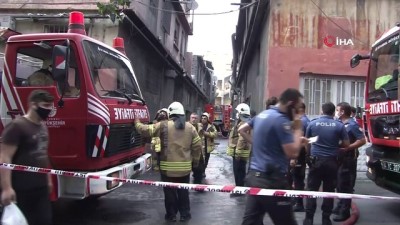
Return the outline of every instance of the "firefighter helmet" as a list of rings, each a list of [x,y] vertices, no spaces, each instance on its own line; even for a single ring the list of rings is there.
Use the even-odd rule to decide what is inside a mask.
[[[185,115],[185,111],[183,105],[181,103],[177,102],[174,102],[170,104],[168,108],[168,116],[175,115]]]
[[[250,117],[250,109],[249,105],[245,104],[246,103],[243,103],[239,104],[236,108],[237,112],[241,115],[249,115]]]
[[[167,108],[163,108],[158,111],[160,112],[162,111],[168,114],[168,109]]]
[[[210,118],[210,117],[209,113],[205,112],[201,115],[207,117],[208,121]]]

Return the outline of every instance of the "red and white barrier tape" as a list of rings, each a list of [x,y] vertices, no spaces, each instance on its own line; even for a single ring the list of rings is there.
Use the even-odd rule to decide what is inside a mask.
[[[1,163],[0,168],[12,170],[58,175],[91,179],[100,179],[110,181],[127,183],[147,185],[161,187],[165,187],[200,191],[232,193],[267,196],[297,197],[306,198],[322,198],[365,199],[400,200],[400,197],[391,197],[368,195],[353,194],[307,191],[285,190],[266,189],[251,187],[242,187],[230,185],[205,185],[181,183],[177,183],[154,181],[130,179],[108,177],[106,176],[99,176],[89,175],[84,173],[74,172],[43,168],[19,165],[13,164]]]

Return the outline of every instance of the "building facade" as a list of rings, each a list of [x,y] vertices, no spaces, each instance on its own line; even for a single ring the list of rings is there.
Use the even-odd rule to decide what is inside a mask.
[[[84,2],[76,0],[59,1],[47,0],[41,0],[41,4],[36,4],[32,1],[12,0],[0,5],[0,16],[1,26],[7,26],[11,29],[24,34],[31,33],[54,32],[66,32],[68,28],[68,16],[71,11],[77,10],[85,13],[85,26],[88,35],[111,46],[113,38],[118,36],[124,38],[126,54],[131,61],[134,71],[149,109],[151,117],[155,115],[157,110],[168,106],[171,102],[176,101],[182,102],[188,114],[196,111],[212,99],[211,91],[205,92],[192,79],[185,68],[186,54],[188,35],[192,35],[193,24],[189,22],[190,18],[190,10],[187,4],[181,4],[177,1],[150,0],[141,2],[137,1],[131,1],[130,7],[124,10],[125,18],[121,21],[112,22],[109,17],[99,15],[96,2],[109,3],[109,0],[102,0],[94,2]],[[203,87],[207,90],[212,89],[210,82],[205,82]],[[0,44],[0,51],[4,52],[5,41]]]
[[[215,102],[216,105],[231,105],[231,87],[230,82],[231,76],[227,76],[222,79],[219,79],[217,82],[217,96]]]
[[[312,1],[306,0],[291,1],[287,0],[261,0],[257,2],[249,0],[241,0],[242,3],[253,3],[254,5],[240,11],[236,31],[233,37],[233,86],[232,90],[236,104],[240,102],[247,102],[257,111],[264,109],[266,99],[272,96],[279,96],[282,91],[287,88],[298,88],[303,94],[307,109],[307,113],[312,116],[320,113],[321,106],[324,102],[331,101],[335,104],[345,100],[354,106],[363,106],[365,86],[368,62],[364,61],[356,68],[350,68],[349,64],[351,57],[355,54],[367,54],[372,43],[381,35],[399,21],[399,16],[396,11],[400,6],[400,2],[393,0],[372,1],[364,0],[333,1],[327,0]]]

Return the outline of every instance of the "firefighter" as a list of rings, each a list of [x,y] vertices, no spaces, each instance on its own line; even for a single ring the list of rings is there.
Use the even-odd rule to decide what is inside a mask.
[[[214,125],[210,122],[210,115],[206,112],[204,112],[201,117],[201,123],[202,129],[199,129],[199,134],[202,139],[202,142],[205,154],[205,166],[204,170],[206,169],[207,167],[211,152],[213,151],[215,147],[214,145],[214,141],[217,136],[217,130]],[[203,176],[204,178],[205,176],[205,171],[204,171]]]
[[[349,144],[349,138],[344,126],[342,123],[334,119],[335,111],[335,105],[330,102],[322,104],[322,111],[324,115],[315,120],[311,121],[306,131],[306,137],[308,138],[318,136],[317,142],[311,144],[311,148],[310,152],[308,145],[305,152],[311,156],[306,156],[309,163],[309,172],[307,182],[307,187],[309,191],[318,191],[320,187],[321,183],[323,183],[323,192],[334,192],[336,187],[337,174],[338,170],[338,163],[337,159],[339,146],[347,147]],[[324,198],[321,208],[323,212],[322,217],[322,225],[331,225],[330,215],[331,215],[334,202],[332,198]],[[306,198],[306,217],[303,222],[303,225],[313,225],[313,219],[316,208],[316,198]]]
[[[30,86],[50,86],[54,85],[54,81],[52,73],[52,69],[51,65],[52,61],[51,59],[45,59],[41,68],[42,69],[40,69],[36,71],[31,75],[27,78],[27,85]]]
[[[357,122],[351,118],[351,107],[349,103],[343,102],[337,105],[336,110],[336,116],[344,125],[348,134],[350,142],[350,146],[340,151],[339,163],[340,163],[338,174],[338,178],[337,191],[343,193],[353,193],[356,178],[357,168],[357,158],[359,154],[358,149],[360,147],[366,143],[366,140],[362,130],[359,126]],[[347,220],[350,217],[351,199],[340,199],[337,205],[333,211],[334,214],[338,214],[332,220],[339,222]]]
[[[135,119],[136,128],[140,134],[144,136],[159,137],[161,141],[160,162],[160,168],[161,180],[165,182],[182,183],[189,183],[192,166],[197,168],[202,149],[201,139],[193,126],[185,120],[185,110],[181,103],[177,102],[173,102],[168,108],[169,120],[160,122],[155,124],[147,125],[140,123],[139,119]],[[163,188],[165,199],[164,198],[166,212],[165,219],[168,221],[176,221],[176,215],[179,210],[180,216],[180,221],[186,221],[191,218],[190,209],[189,192],[185,189],[177,189],[165,187]]]
[[[247,104],[241,103],[236,107],[237,113],[236,117],[237,121],[236,125],[231,129],[229,136],[229,142],[227,152],[227,156],[232,156],[233,160],[233,168],[235,183],[236,186],[244,186],[244,181],[246,173],[246,166],[248,159],[250,155],[250,149],[251,149],[250,145],[243,137],[243,136],[238,133],[238,128],[243,124],[249,121],[251,115],[250,108]],[[238,194],[232,193],[231,196],[233,197],[242,195]]]
[[[203,175],[205,167],[205,161],[204,163],[205,157],[205,153],[203,148],[202,146],[202,151],[198,167],[194,168],[193,169],[193,176],[194,180],[193,183],[197,184],[201,184],[203,180]],[[196,113],[192,113],[190,116],[190,122],[195,128],[198,133],[202,128],[202,124],[198,122],[198,114]],[[202,192],[204,191],[198,190],[195,191]]]
[[[152,153],[153,157],[153,169],[155,170],[159,170],[159,166],[160,162],[159,159],[159,155],[161,148],[161,141],[159,137],[152,137],[151,144]],[[161,108],[163,109],[158,110],[154,121],[153,122],[154,124],[163,121],[168,120],[168,110],[165,108]]]

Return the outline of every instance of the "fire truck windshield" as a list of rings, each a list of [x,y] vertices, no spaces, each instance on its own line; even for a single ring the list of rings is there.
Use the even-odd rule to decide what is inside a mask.
[[[83,44],[93,84],[95,89],[99,96],[107,98],[107,97],[114,98],[126,98],[130,101],[131,98],[143,101],[142,95],[132,68],[130,61],[119,53],[105,47],[89,41],[84,41]]]
[[[368,99],[369,102],[378,102],[390,100],[398,99],[398,82],[400,65],[399,62],[399,35],[383,40],[381,44],[377,44],[375,48],[372,51],[370,65],[369,75],[368,79],[369,84]]]

